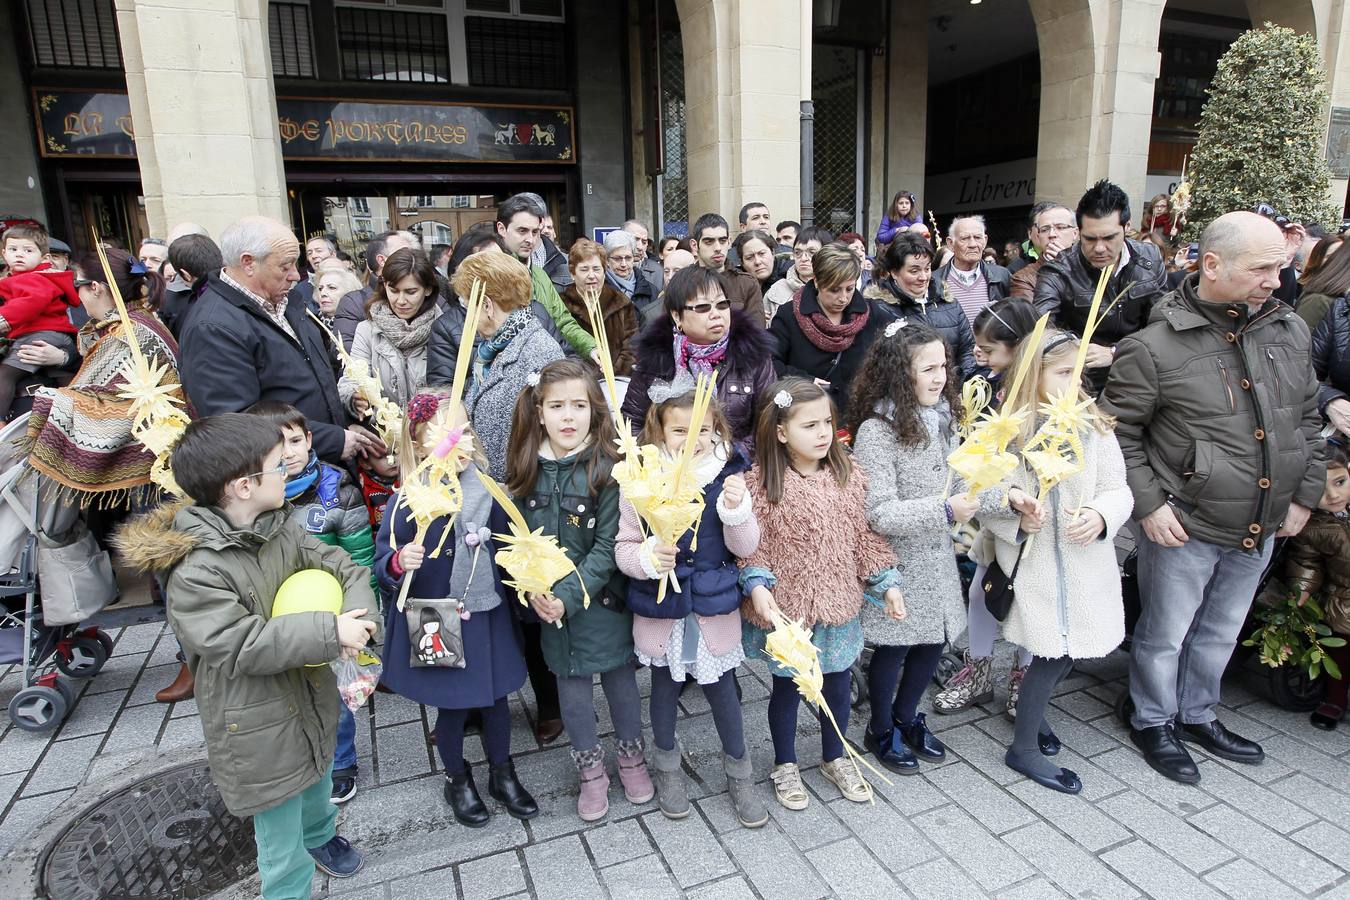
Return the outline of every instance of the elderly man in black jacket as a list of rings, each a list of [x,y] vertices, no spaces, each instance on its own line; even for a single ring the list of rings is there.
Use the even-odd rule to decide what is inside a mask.
[[[1084,194],[1077,205],[1076,215],[1079,237],[1077,244],[1043,264],[1037,278],[1033,302],[1042,313],[1049,313],[1060,327],[1082,337],[1101,271],[1108,266],[1114,266],[1103,300],[1103,308],[1114,302],[1108,315],[1094,333],[1086,361],[1087,373],[1093,393],[1101,392],[1114,357],[1116,343],[1145,327],[1152,307],[1166,293],[1166,269],[1159,250],[1152,244],[1127,238],[1125,233],[1131,217],[1128,196],[1117,186],[1103,178]]]
[[[953,254],[951,259],[932,274],[935,288],[944,301],[953,301],[958,304],[971,325],[983,307],[1009,297],[1011,290],[1011,276],[1007,269],[984,260],[983,255],[988,243],[987,228],[984,217],[979,215],[960,215],[952,220],[947,243]]]
[[[244,410],[262,399],[287,403],[304,412],[313,435],[314,449],[322,459],[336,463],[362,453],[384,453],[386,448],[374,435],[359,426],[345,427],[345,416],[338,395],[334,354],[318,325],[308,318],[302,304],[288,301],[287,294],[299,278],[296,266],[300,246],[288,226],[266,217],[248,217],[229,226],[221,235],[220,246],[225,268],[209,276],[206,286],[183,325],[180,341],[180,370],[187,395],[199,417]]]

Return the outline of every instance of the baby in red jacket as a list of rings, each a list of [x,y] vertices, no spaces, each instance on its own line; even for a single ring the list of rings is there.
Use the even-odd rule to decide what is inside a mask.
[[[11,227],[3,233],[3,255],[9,274],[0,281],[0,350],[5,354],[0,361],[0,417],[7,418],[17,385],[26,376],[54,364],[32,359],[33,354],[23,352],[22,348],[42,344],[64,353],[64,361],[55,362],[54,366],[68,365],[75,357],[74,327],[67,311],[80,303],[73,272],[57,270],[43,260],[49,249],[47,232],[40,225],[20,224]]]

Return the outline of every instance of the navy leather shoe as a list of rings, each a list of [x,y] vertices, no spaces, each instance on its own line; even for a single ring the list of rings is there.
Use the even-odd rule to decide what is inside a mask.
[[[1061,750],[1061,742],[1053,732],[1038,733],[1038,745],[1041,753],[1046,756],[1056,756]]]
[[[360,871],[364,863],[363,855],[353,847],[345,838],[336,835],[321,847],[307,850],[320,870],[333,877],[344,878],[353,876]]]
[[[1056,775],[1048,777],[1021,766],[1013,753],[1009,751],[1005,756],[1005,763],[1011,768],[1026,776],[1033,781],[1053,790],[1069,794],[1079,794],[1082,789],[1082,782],[1077,774],[1067,768],[1060,768]]]
[[[900,738],[897,731],[893,729],[879,737],[867,729],[864,736],[864,745],[884,768],[896,774],[905,775],[917,774],[919,770],[918,760]]]
[[[945,747],[926,726],[926,715],[918,712],[912,722],[907,724],[896,722],[896,727],[904,742],[919,758],[929,761],[941,761],[945,759]]]

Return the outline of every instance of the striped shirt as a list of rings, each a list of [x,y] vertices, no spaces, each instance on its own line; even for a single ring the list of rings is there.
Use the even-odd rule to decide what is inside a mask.
[[[947,296],[958,303],[972,325],[979,313],[988,303],[989,297],[987,280],[984,275],[982,266],[978,266],[970,273],[962,272],[953,265],[950,270],[948,279],[943,287]]]

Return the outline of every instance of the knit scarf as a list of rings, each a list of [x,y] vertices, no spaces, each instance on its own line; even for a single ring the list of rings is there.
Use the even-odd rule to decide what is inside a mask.
[[[311,451],[309,460],[304,468],[298,475],[288,479],[285,484],[285,496],[287,500],[292,500],[300,496],[312,487],[316,482],[320,472],[320,462],[316,452]]]
[[[405,320],[395,314],[387,301],[379,301],[371,305],[368,315],[373,326],[400,351],[408,351],[424,345],[428,342],[431,328],[438,315],[438,311],[434,303],[428,305],[410,320]]]
[[[799,327],[810,342],[819,349],[826,352],[837,353],[843,352],[851,347],[856,337],[866,326],[870,317],[870,307],[865,304],[862,313],[845,319],[838,324],[833,323],[823,312],[814,312],[807,316],[801,310],[802,292],[793,297],[792,306],[793,314]]]
[[[704,345],[691,342],[683,332],[677,331],[674,335],[674,351],[676,374],[682,369],[686,370],[696,377],[700,374],[711,375],[716,367],[724,360],[729,346],[729,332],[714,344]]]
[[[635,290],[637,276],[636,269],[631,273],[629,277],[625,279],[621,278],[611,271],[606,270],[606,281],[617,290],[623,293],[627,297],[631,298]]]
[[[517,336],[521,333],[533,318],[531,311],[527,306],[511,311],[496,333],[481,342],[477,352],[479,362],[484,370],[489,368],[496,356]]]

